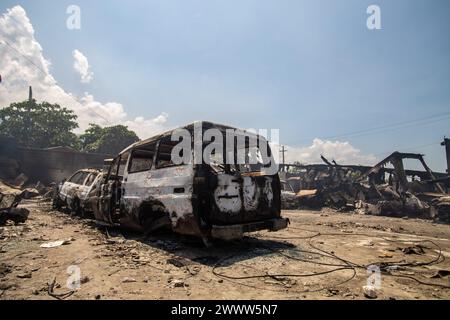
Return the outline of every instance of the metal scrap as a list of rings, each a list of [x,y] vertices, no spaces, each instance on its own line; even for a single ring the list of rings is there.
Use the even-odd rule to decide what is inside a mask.
[[[9,219],[15,223],[23,223],[28,219],[29,211],[24,208],[17,208],[17,206],[22,199],[26,196],[27,192],[26,190],[22,190],[4,182],[0,180],[0,225],[5,224]]]
[[[338,165],[335,161],[330,161],[321,155],[324,165],[289,165],[292,169],[287,180],[294,192],[298,206],[315,207],[331,207],[340,211],[354,211],[361,214],[385,215],[402,216],[406,215],[442,221],[450,221],[450,197],[448,193],[449,177],[442,173],[436,173],[431,171],[421,154],[394,152],[373,167]],[[404,159],[417,160],[423,167],[424,171],[412,170],[404,170]],[[293,202],[291,198],[284,196],[282,200]]]

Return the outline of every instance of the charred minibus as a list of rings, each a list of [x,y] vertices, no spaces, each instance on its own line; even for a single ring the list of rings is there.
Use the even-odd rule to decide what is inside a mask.
[[[276,231],[287,227],[288,221],[280,216],[280,181],[268,141],[261,136],[250,132],[208,122],[196,122],[145,140],[134,143],[118,154],[112,162],[97,194],[92,197],[95,219],[100,224],[121,226],[148,232],[167,226],[176,233],[198,236],[206,241],[212,238],[218,238],[228,240],[241,238],[245,232],[264,230]]]

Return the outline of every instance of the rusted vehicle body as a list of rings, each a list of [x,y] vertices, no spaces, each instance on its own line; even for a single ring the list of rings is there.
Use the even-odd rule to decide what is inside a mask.
[[[93,211],[91,206],[92,202],[89,200],[92,194],[95,194],[97,189],[100,187],[102,179],[104,175],[101,170],[93,169],[83,169],[76,172],[68,179],[61,184],[58,188],[58,191],[54,203],[56,207],[68,206],[75,214],[81,214]]]
[[[198,165],[193,162],[178,164],[173,163],[171,156],[173,149],[178,142],[171,139],[174,130],[134,144],[122,151],[113,161],[98,193],[91,198],[92,203],[96,204],[93,209],[97,222],[108,225],[117,225],[147,232],[163,227],[168,227],[177,233],[198,236],[204,239],[218,238],[230,240],[242,237],[243,233],[265,229],[274,231],[287,227],[288,220],[280,217],[280,181],[277,172],[267,175],[261,167],[232,164],[199,161]],[[232,128],[207,122],[198,122],[181,128],[195,135],[195,127],[201,130],[200,135],[207,129],[214,128],[223,133]],[[247,143],[244,148],[258,148]],[[217,152],[213,155],[219,158],[224,156]],[[261,139],[264,143],[268,145],[266,139]]]
[[[281,209],[298,209],[299,207],[299,197],[294,191],[292,187],[287,181],[281,180]]]

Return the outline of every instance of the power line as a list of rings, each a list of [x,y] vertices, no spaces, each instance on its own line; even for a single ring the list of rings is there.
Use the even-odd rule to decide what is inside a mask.
[[[432,146],[436,146],[440,145],[440,142],[436,142],[435,140],[435,142],[419,145],[406,147],[404,148],[398,148],[396,149],[401,149],[402,151],[406,151],[415,149],[420,148],[424,148]],[[385,152],[374,154],[374,156],[378,156],[387,155],[392,153],[392,151],[389,151]]]
[[[25,59],[29,62],[34,66],[47,77],[48,73],[35,63],[29,58],[13,46],[7,41],[5,40],[3,40],[4,45],[5,44],[21,55]],[[55,82],[56,84],[56,81]]]
[[[355,137],[365,136],[369,135],[382,133],[393,130],[415,125],[420,126],[437,122],[445,120],[450,119],[450,112],[445,112],[421,118],[399,122],[380,126],[346,133],[347,134],[342,134],[333,136],[321,137],[321,139],[330,140],[342,138]],[[312,139],[303,139],[299,141],[308,141]]]
[[[368,135],[381,133],[393,130],[407,127],[412,126],[420,126],[437,122],[445,120],[450,118],[450,112],[441,114],[416,120],[412,120],[404,123],[393,124],[388,126],[385,126],[384,130],[380,130],[379,128],[370,130],[368,128],[368,132],[356,133],[350,134],[329,138],[330,139],[334,139],[342,137],[356,137]]]
[[[450,112],[438,114],[420,119],[411,120],[403,122],[396,123],[388,125],[362,130],[346,134],[325,138],[328,139],[334,139],[344,137],[350,137],[361,136],[380,133],[386,132],[395,129],[402,128],[415,125],[421,125],[428,124],[444,120],[450,117]]]

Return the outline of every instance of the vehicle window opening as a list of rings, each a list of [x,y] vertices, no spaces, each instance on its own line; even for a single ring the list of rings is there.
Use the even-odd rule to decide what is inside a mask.
[[[91,186],[95,180],[97,176],[97,174],[93,173],[91,173],[87,179],[85,185],[87,186]]]
[[[172,158],[172,149],[180,142],[176,141],[171,141],[171,140],[170,136],[166,136],[161,139],[158,148],[158,153],[156,159],[156,167],[157,169],[166,167],[177,166],[177,164],[173,163]],[[183,157],[183,153],[181,150],[180,155],[180,157]]]
[[[267,150],[266,160],[260,149],[260,143],[259,139],[250,139],[248,136],[244,137],[244,144],[239,146],[238,145],[238,137],[234,135],[233,151],[228,151],[228,155],[224,142],[224,147],[222,151],[214,150],[211,155],[210,165],[213,170],[217,172],[223,172],[227,173],[240,172],[244,173],[251,172],[260,172],[263,168],[270,167],[271,150],[267,142],[262,142],[266,145],[262,146]],[[233,163],[227,163],[227,159],[234,159]],[[240,155],[242,159],[238,159]]]
[[[78,184],[82,185],[84,182],[88,174],[89,173],[83,172],[79,172],[73,176],[69,181],[70,182],[75,183],[73,184]]]
[[[150,170],[152,166],[156,147],[156,142],[142,148],[137,149],[132,152],[129,164],[128,172],[131,173],[146,171]]]
[[[68,181],[72,183],[76,183],[76,181],[78,181],[81,175],[81,172],[77,172],[79,173],[74,174]]]

